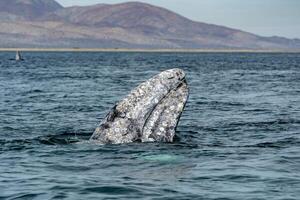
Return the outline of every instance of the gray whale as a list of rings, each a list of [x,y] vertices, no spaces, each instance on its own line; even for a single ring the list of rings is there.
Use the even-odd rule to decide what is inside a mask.
[[[171,70],[164,71],[139,85],[126,97],[118,103],[112,109],[103,120],[96,129],[90,139],[91,142],[95,142],[101,144],[117,144],[135,142],[173,142],[177,125],[184,108],[187,101],[189,92],[188,87],[183,70],[179,69],[169,69]]]

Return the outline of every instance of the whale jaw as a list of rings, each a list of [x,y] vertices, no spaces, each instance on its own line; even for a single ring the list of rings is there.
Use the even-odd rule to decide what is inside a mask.
[[[177,125],[188,98],[188,87],[185,78],[184,72],[180,69],[172,69],[170,70],[164,71],[136,87],[127,97],[115,105],[113,109],[109,112],[105,118],[96,129],[90,139],[90,141],[102,144],[117,144],[135,142],[173,142]]]

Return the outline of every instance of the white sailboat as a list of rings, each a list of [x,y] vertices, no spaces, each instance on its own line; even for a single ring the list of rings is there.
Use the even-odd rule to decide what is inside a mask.
[[[15,60],[18,61],[23,60],[20,52],[18,51],[17,50]]]

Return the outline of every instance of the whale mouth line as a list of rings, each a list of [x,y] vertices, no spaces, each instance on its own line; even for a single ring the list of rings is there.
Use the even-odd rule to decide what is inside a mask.
[[[143,131],[145,128],[145,127],[147,124],[151,115],[156,111],[159,105],[161,105],[164,100],[169,97],[169,95],[173,92],[175,92],[181,87],[185,84],[186,84],[186,80],[184,77],[181,82],[179,82],[177,86],[174,88],[169,90],[169,92],[158,102],[148,114],[148,117],[146,119],[144,124],[142,128],[142,133]]]
[[[187,83],[185,77],[184,77],[174,88],[170,89],[166,95],[154,106],[152,110],[150,110],[147,116],[141,129],[141,132],[145,135],[142,135],[142,142],[151,142],[155,141],[166,142],[173,142],[173,138],[175,135],[176,129],[184,107],[186,106],[188,95]],[[177,114],[173,115],[166,111],[172,111],[171,107],[175,107],[181,104],[182,110],[177,111]],[[155,118],[155,113],[160,116],[156,119],[156,123],[154,125],[151,121]],[[168,126],[164,125],[166,120],[166,123],[171,122],[172,126]],[[161,130],[165,131],[165,134],[161,134]],[[169,132],[165,129],[170,129]],[[139,140],[141,138],[138,138],[138,142]],[[186,92],[182,92],[186,90]],[[171,98],[172,100],[170,104]],[[159,129],[156,128],[159,127]],[[150,128],[150,133],[149,131]]]

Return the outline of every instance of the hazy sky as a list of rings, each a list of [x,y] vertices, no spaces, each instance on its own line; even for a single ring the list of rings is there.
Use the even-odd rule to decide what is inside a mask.
[[[274,35],[283,36],[291,38],[300,38],[300,0],[134,0],[148,3],[166,8],[176,12],[191,19],[198,21],[222,25],[247,31],[265,36],[272,36]],[[78,5],[89,5],[99,3],[106,3],[111,4],[125,2],[124,0],[56,0],[65,6]]]

